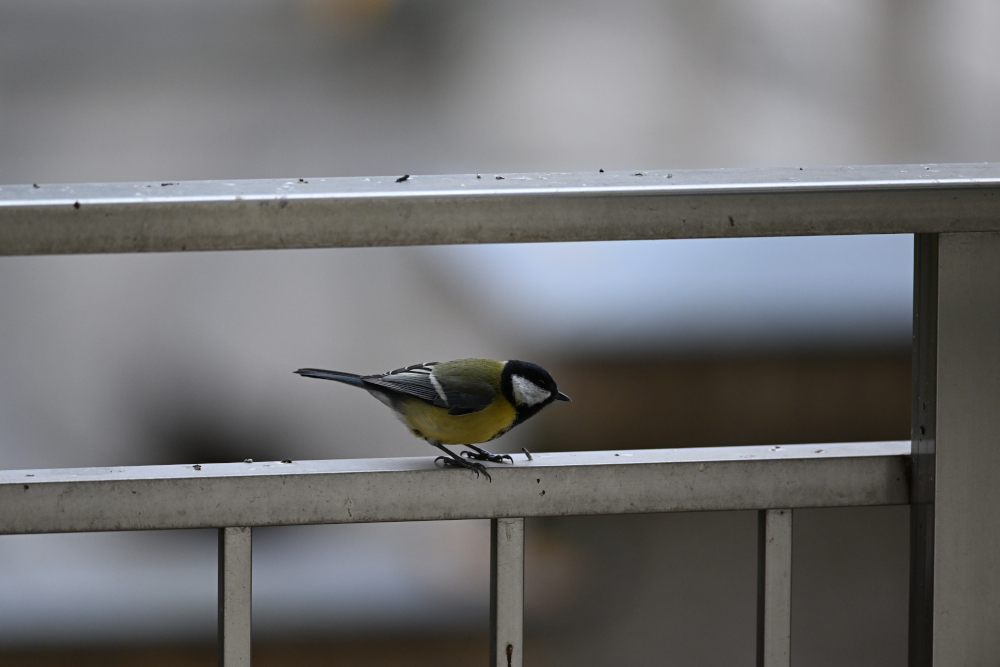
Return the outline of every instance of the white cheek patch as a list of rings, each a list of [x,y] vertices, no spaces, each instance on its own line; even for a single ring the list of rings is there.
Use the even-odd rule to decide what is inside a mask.
[[[538,386],[521,376],[517,375],[512,375],[512,387],[515,400],[518,405],[534,406],[545,401],[551,396],[550,392]]]

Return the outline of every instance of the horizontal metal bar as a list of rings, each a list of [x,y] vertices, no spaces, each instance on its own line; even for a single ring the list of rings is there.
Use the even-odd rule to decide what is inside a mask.
[[[0,185],[0,255],[132,252],[604,240],[980,231],[1000,231],[1000,163],[979,164],[653,171],[604,173],[530,174],[389,177],[57,185]]]
[[[907,504],[909,499],[906,471],[910,442],[809,445],[704,448],[535,454],[530,462],[523,454],[514,454],[514,464],[491,465],[492,483],[468,470],[439,468],[432,457],[217,464],[77,469],[0,471],[0,534],[254,526],[542,516]]]

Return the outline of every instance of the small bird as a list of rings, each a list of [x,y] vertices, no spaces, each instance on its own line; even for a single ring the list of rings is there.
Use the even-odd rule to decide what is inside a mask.
[[[394,370],[387,373],[363,376],[344,372],[306,368],[295,371],[298,375],[336,381],[364,389],[390,408],[415,436],[423,439],[447,455],[436,458],[446,466],[467,468],[491,478],[485,467],[477,461],[501,462],[514,459],[508,455],[497,455],[475,445],[496,439],[534,415],[553,401],[571,401],[569,397],[561,392],[548,372],[536,364],[519,360],[500,361],[476,358],[441,362],[428,362]],[[463,451],[460,457],[443,445],[465,445],[475,451]]]

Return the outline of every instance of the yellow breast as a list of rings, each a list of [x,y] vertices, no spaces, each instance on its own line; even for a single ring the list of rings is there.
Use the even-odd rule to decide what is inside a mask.
[[[499,398],[482,411],[460,416],[449,415],[447,409],[435,406],[414,397],[407,397],[400,402],[398,409],[401,416],[417,437],[435,441],[448,445],[474,444],[488,441],[500,435],[512,426],[516,415],[515,408],[506,400]]]

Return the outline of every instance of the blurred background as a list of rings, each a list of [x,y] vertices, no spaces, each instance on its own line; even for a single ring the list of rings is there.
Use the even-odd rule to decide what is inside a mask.
[[[475,356],[530,359],[549,369],[574,403],[557,405],[496,443],[499,450],[565,450],[908,439],[912,238],[895,236],[197,253],[148,256],[0,257],[0,469],[234,461],[435,455],[366,394],[292,375],[302,365],[373,373],[420,361]],[[0,0],[0,183],[168,180],[996,161],[1000,152],[999,4],[987,0],[702,0],[471,3],[452,0]],[[753,665],[755,633],[756,516],[741,512],[528,520],[526,665]],[[488,523],[469,521],[255,530],[254,591],[255,662],[261,665],[486,665],[488,613]],[[214,661],[216,537],[210,530],[169,533],[0,536],[0,662],[6,665],[211,665]],[[908,510],[902,507],[796,511],[792,662],[799,665],[905,665]]]

